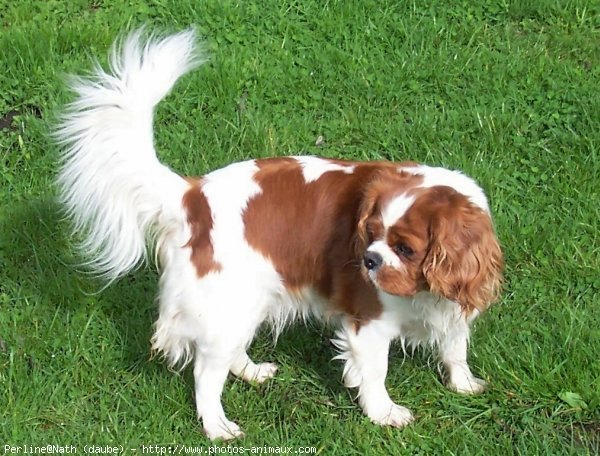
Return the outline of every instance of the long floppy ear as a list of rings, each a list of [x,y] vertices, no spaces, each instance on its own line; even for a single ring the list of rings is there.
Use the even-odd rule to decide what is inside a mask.
[[[470,313],[475,309],[482,311],[498,298],[502,280],[503,257],[489,215],[480,209],[469,204],[461,206],[433,221],[430,230],[430,249],[423,264],[423,273],[432,292],[443,296],[460,304],[464,311]]]

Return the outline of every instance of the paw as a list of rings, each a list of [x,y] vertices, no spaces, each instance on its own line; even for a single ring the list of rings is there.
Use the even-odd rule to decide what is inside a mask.
[[[262,383],[268,379],[273,378],[278,368],[277,364],[273,363],[268,363],[267,362],[258,364],[251,381],[259,383]]]
[[[470,376],[457,379],[452,379],[447,385],[448,389],[461,394],[478,394],[484,392],[486,388],[487,384],[484,380],[477,378],[473,376]]]
[[[278,369],[277,365],[273,363],[262,363],[258,364],[248,365],[241,374],[241,378],[248,382],[255,383],[262,383],[267,380],[273,377]]]
[[[235,423],[226,419],[223,419],[215,423],[204,424],[203,428],[206,436],[212,441],[216,440],[220,440],[227,441],[238,438],[243,438],[244,434],[240,427]]]
[[[402,427],[410,423],[414,419],[410,410],[402,406],[392,403],[388,406],[381,409],[374,413],[367,414],[373,423],[384,426]]]

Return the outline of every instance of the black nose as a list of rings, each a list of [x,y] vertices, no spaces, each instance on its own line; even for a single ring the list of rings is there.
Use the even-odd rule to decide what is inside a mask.
[[[367,270],[374,270],[380,267],[383,262],[383,258],[379,253],[371,251],[367,251],[364,255],[363,259],[363,263]]]

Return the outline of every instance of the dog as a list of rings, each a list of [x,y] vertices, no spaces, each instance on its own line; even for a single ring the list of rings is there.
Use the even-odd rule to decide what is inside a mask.
[[[466,360],[470,325],[498,297],[502,279],[503,258],[485,194],[476,182],[460,172],[408,162],[364,162],[304,156],[257,159],[232,164],[199,178],[182,177],[158,161],[153,142],[153,110],[181,76],[204,61],[193,30],[160,37],[137,30],[113,46],[108,73],[98,65],[90,77],[72,79],[75,100],[66,107],[54,133],[62,153],[57,181],[60,197],[77,233],[83,237],[81,246],[92,268],[110,282],[138,266],[147,256],[147,244],[154,246],[160,267],[159,313],[151,348],[164,356],[170,365],[184,366],[193,362],[197,414],[209,439],[229,439],[244,436],[239,426],[225,416],[220,397],[229,372],[245,380],[260,383],[274,376],[277,364],[253,362],[246,351],[261,324],[268,322],[277,336],[290,321],[315,317],[337,326],[333,342],[344,362],[343,381],[348,387],[357,389],[359,406],[374,424],[402,427],[414,418],[408,409],[393,402],[385,387],[390,342],[398,339],[404,347],[435,346],[450,389],[460,393],[480,393],[486,383],[473,375]]]

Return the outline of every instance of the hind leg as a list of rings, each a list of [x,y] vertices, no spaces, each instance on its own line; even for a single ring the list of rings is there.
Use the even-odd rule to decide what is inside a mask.
[[[164,273],[161,279],[161,307],[154,345],[156,349],[163,352],[171,362],[186,361],[193,353],[196,410],[207,438],[228,440],[243,436],[243,432],[237,424],[227,418],[221,400],[224,386],[230,370],[240,374],[244,371],[242,354],[253,338],[257,328],[265,317],[273,295],[252,277],[244,276],[236,271],[198,279],[193,268],[188,281],[179,273]],[[226,284],[247,277],[246,282],[234,288]],[[189,265],[189,252],[181,261]],[[247,369],[255,378],[257,373]]]
[[[248,382],[262,383],[268,379],[273,377],[279,367],[274,363],[268,363],[268,362],[257,364],[251,360],[245,350],[240,350],[232,363],[230,370],[236,376]]]
[[[251,341],[258,326],[261,322],[258,317],[264,313],[258,311],[255,318],[248,318],[248,314],[238,312],[239,318],[234,318],[235,313],[231,310],[212,314],[207,312],[202,315],[201,328],[195,341],[195,362],[194,369],[196,404],[199,419],[201,419],[204,431],[211,440],[219,439],[228,440],[243,436],[243,433],[237,424],[229,420],[226,416],[221,403],[221,395],[229,371],[242,375],[253,377],[265,374],[261,368],[250,361],[245,352],[245,348]],[[262,302],[257,298],[255,308],[259,308]],[[218,302],[233,302],[225,297]]]
[[[194,367],[195,391],[198,417],[202,420],[203,429],[208,438],[212,440],[219,439],[228,440],[239,437],[243,437],[243,433],[237,424],[227,419],[221,403],[221,396],[228,373],[236,352],[229,350],[197,350]]]

